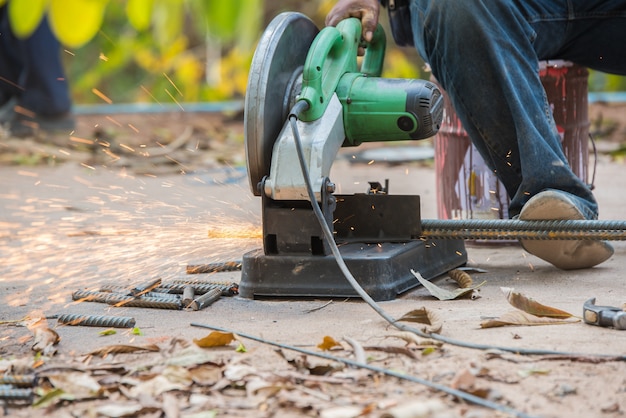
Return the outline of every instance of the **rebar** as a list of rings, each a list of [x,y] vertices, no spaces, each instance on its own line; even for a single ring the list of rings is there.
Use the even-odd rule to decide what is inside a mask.
[[[188,285],[184,287],[182,297],[182,302],[184,307],[187,308],[193,301],[195,297],[195,290],[193,286],[189,285]],[[220,293],[221,295],[221,290]]]
[[[199,297],[195,299],[188,305],[187,309],[194,310],[194,311],[201,310],[210,305],[219,299],[222,295],[221,289],[214,288]]]
[[[33,396],[33,390],[29,388],[24,389],[16,388],[0,388],[0,400],[9,401],[27,401],[32,402]]]
[[[161,278],[157,278],[140,284],[135,286],[130,290],[129,295],[132,296],[139,296],[144,294],[157,287],[161,284],[162,280]]]
[[[12,375],[0,375],[0,385],[10,385],[21,388],[25,388],[34,387],[37,379],[35,375]]]
[[[237,271],[242,269],[242,261],[227,261],[225,262],[216,262],[203,264],[193,265],[188,265],[186,269],[187,274],[194,274],[213,273],[222,272]]]
[[[211,290],[216,288],[221,290],[223,296],[233,296],[238,294],[239,284],[232,282],[213,282],[197,280],[175,280],[170,283],[164,283],[158,288],[153,290],[159,292],[166,289],[168,293],[173,293],[182,294],[185,287],[189,285],[193,286],[196,295],[201,295],[206,293]]]
[[[165,292],[160,290],[159,288],[155,288],[150,292],[146,293],[141,296],[142,298],[146,298],[171,299],[181,299],[181,294]]]
[[[154,308],[159,309],[165,309],[180,310],[182,305],[179,299],[167,298],[160,298],[144,297],[136,298],[116,293],[112,293],[88,291],[83,291],[79,290],[72,293],[72,300],[97,302],[128,307]]]
[[[429,239],[506,240],[516,239],[533,240],[626,240],[626,221],[574,220],[549,220],[531,221],[495,219],[491,220],[479,220],[475,219],[461,220],[447,220],[423,219],[421,223],[422,229],[422,237]]]
[[[57,320],[58,322],[66,325],[81,326],[88,326],[112,328],[133,328],[136,322],[134,318],[130,317],[103,316],[93,315],[69,314],[62,314]]]

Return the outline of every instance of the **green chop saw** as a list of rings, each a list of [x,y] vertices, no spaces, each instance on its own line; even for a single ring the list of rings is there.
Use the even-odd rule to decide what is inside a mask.
[[[361,43],[361,25],[358,19],[346,19],[335,27],[326,27],[320,31],[309,18],[299,13],[287,12],[275,17],[261,37],[252,61],[245,100],[245,142],[248,174],[252,193],[262,199],[263,247],[243,255],[240,295],[244,297],[354,297],[358,295],[342,273],[324,235],[320,221],[314,214],[311,190],[338,247],[345,264],[362,287],[375,300],[390,300],[419,284],[410,270],[419,271],[424,278],[431,279],[467,262],[463,240],[421,240],[420,196],[388,194],[386,189],[374,181],[364,194],[344,195],[334,194],[335,186],[329,178],[331,167],[341,147],[358,145],[364,142],[417,140],[431,137],[437,133],[443,116],[443,98],[436,86],[428,81],[380,78],[387,41],[380,25],[368,45]],[[301,144],[301,154],[308,172],[306,178],[299,162],[296,140]],[[360,46],[365,46],[365,54],[359,62],[358,51]],[[294,129],[288,118],[298,117]]]

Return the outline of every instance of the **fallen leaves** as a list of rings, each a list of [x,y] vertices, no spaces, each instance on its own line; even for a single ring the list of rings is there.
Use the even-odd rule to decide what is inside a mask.
[[[443,321],[440,315],[437,313],[424,307],[413,310],[403,315],[398,321],[411,322],[422,324],[421,331],[428,334],[440,332],[443,326]]]
[[[157,352],[161,349],[156,345],[152,344],[144,345],[135,345],[115,344],[98,349],[93,351],[89,353],[89,355],[96,356],[104,357],[110,354],[125,354],[143,352]]]
[[[556,308],[544,305],[516,291],[513,288],[503,287],[501,289],[504,294],[511,305],[529,314],[540,317],[546,317],[563,319],[572,317],[574,315]]]
[[[480,324],[481,328],[489,328],[513,325],[521,326],[565,324],[580,321],[571,314],[562,310],[542,304],[509,287],[502,287],[501,289],[509,303],[519,310],[508,312],[497,318],[492,318],[484,321]]]
[[[420,273],[413,270],[411,272],[416,278],[430,293],[433,296],[440,300],[452,300],[464,297],[472,296],[476,290],[486,283],[485,281],[475,286],[471,286],[471,276],[468,282],[468,277],[454,273],[455,277],[452,278],[460,285],[465,286],[470,285],[470,287],[460,287],[456,289],[450,290],[440,287],[422,277]],[[470,276],[466,273],[467,276]]]
[[[41,317],[35,317],[27,321],[27,328],[30,330],[34,337],[34,342],[32,348],[33,351],[40,353],[46,356],[56,354],[56,346],[60,341],[60,337],[57,332],[47,327],[47,320],[43,315]]]

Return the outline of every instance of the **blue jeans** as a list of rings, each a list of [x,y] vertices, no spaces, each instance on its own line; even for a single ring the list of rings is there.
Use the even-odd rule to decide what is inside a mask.
[[[431,67],[433,74],[447,93],[466,131],[490,168],[503,183],[511,200],[509,211],[511,217],[517,215],[529,198],[544,190],[553,189],[567,192],[587,219],[597,218],[598,206],[590,188],[572,172],[562,149],[558,132],[539,75],[539,60],[566,60],[600,71],[626,75],[626,0],[411,0],[411,11],[414,40],[418,52]]]
[[[8,16],[7,6],[1,6],[0,11],[0,104],[13,97],[17,98],[17,104],[37,114],[47,116],[55,116],[70,111],[72,104],[68,84],[66,80],[61,55],[60,44],[52,32],[45,16],[34,32],[28,39],[19,39],[12,33]]]

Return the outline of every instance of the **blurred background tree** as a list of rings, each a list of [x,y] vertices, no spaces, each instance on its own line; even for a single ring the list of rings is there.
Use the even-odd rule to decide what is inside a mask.
[[[336,0],[291,0],[275,1],[253,0],[45,0],[0,0],[0,5],[6,2],[14,31],[21,36],[28,36],[37,25],[43,15],[47,13],[54,31],[65,47],[65,62],[74,100],[80,104],[108,102],[121,103],[146,102],[161,103],[236,100],[244,97],[249,67],[256,43],[263,29],[275,15],[283,11],[299,11],[311,17],[321,29],[325,17]],[[431,75],[424,68],[424,64],[412,48],[396,48],[388,34],[389,43],[384,72],[384,77],[427,78]],[[592,72],[589,82],[590,91],[626,91],[626,78]],[[381,23],[386,27],[387,23],[383,13]]]

